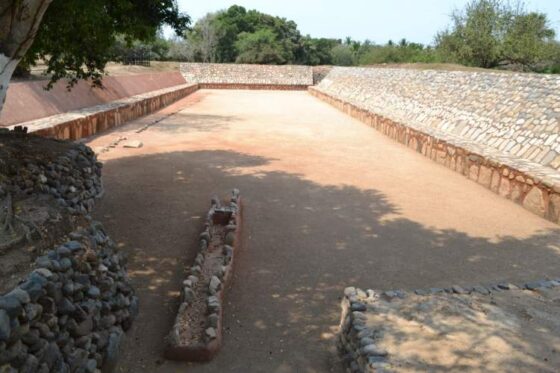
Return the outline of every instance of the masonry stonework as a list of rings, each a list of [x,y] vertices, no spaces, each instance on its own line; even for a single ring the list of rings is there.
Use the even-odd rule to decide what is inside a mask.
[[[239,64],[219,64],[197,63],[183,63],[181,66],[181,71],[186,81],[192,83],[233,86],[243,87],[246,86],[253,86],[253,88],[266,87],[266,89],[276,89],[276,87],[305,87],[313,85],[313,69],[309,66],[287,65],[261,65]]]
[[[389,69],[358,69],[335,68],[317,87],[310,87],[310,93],[429,158],[459,173],[502,196],[519,204],[528,210],[553,222],[560,223],[560,173],[555,162],[560,147],[556,142],[560,133],[560,95],[554,89],[560,82],[560,78],[490,73],[462,73],[413,71]],[[542,152],[546,149],[550,156],[542,158],[532,157],[535,151],[520,153],[509,152],[501,144],[510,141],[521,141],[520,148],[538,147]],[[470,91],[472,96],[452,92],[443,87],[448,83],[459,92]],[[509,103],[509,111],[503,108],[494,110],[502,99]],[[512,78],[512,92],[506,90],[507,76]],[[510,136],[512,131],[523,133],[524,139]],[[513,117],[524,117],[523,122],[534,124],[524,127],[520,118],[513,122]],[[524,89],[519,82],[533,83]],[[490,92],[486,98],[482,87],[487,87]],[[412,78],[411,87],[403,88],[408,85],[407,77]],[[465,86],[462,91],[458,85],[462,82]],[[532,95],[526,92],[534,88]],[[441,85],[441,91],[436,90]]]

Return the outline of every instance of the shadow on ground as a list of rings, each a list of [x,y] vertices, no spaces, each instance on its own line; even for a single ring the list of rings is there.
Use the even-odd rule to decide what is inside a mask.
[[[104,172],[107,193],[96,209],[95,217],[104,222],[112,236],[130,256],[129,272],[141,299],[141,314],[129,334],[118,372],[151,371],[173,372],[185,369],[185,364],[165,362],[162,357],[165,336],[171,327],[178,304],[178,290],[183,277],[183,270],[193,259],[196,242],[210,198],[215,193],[225,193],[235,187],[240,189],[245,202],[244,248],[238,254],[233,287],[227,297],[224,347],[215,360],[208,364],[188,366],[188,372],[318,372],[341,371],[334,349],[334,337],[338,321],[340,296],[346,286],[386,289],[408,289],[509,281],[518,282],[558,275],[560,230],[544,231],[524,239],[502,237],[496,242],[451,230],[435,231],[400,216],[397,208],[376,190],[361,190],[351,186],[330,186],[316,184],[296,174],[251,170],[268,163],[269,159],[225,151],[200,151],[164,153],[106,161]]]

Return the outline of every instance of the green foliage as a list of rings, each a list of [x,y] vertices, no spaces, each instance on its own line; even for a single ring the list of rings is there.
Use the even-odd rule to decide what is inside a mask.
[[[331,52],[335,46],[340,44],[339,40],[323,38],[313,38],[309,36],[306,36],[301,39],[300,45],[300,49],[298,52],[297,62],[306,65],[329,65],[334,63],[333,61]]]
[[[545,58],[552,57],[550,53],[553,47],[550,45],[555,35],[554,31],[547,26],[547,20],[545,14],[533,13],[521,14],[513,19],[508,29],[504,39],[503,52],[505,58],[510,62],[521,65],[527,68],[534,66]]]
[[[182,34],[190,22],[189,17],[180,13],[175,0],[58,0],[52,2],[45,15],[33,44],[20,64],[30,66],[42,59],[47,65],[47,72],[51,77],[50,85],[59,79],[68,78],[72,86],[78,79],[89,79],[95,84],[99,85],[106,64],[113,55],[118,35],[122,36],[123,40],[131,47],[134,40],[154,42],[157,31],[162,24],[171,25],[178,34]]]
[[[232,62],[286,64],[290,63],[307,64],[326,63],[330,62],[330,51],[332,44],[326,39],[313,39],[309,37],[302,37],[295,22],[282,18],[269,15],[253,10],[247,10],[240,6],[234,5],[226,10],[211,14],[198,21],[191,32],[187,33],[186,38],[191,51],[190,60],[201,62],[220,62],[227,63]]]
[[[384,46],[371,45],[362,47],[359,58],[359,64],[364,65],[390,63],[429,63],[437,61],[437,57],[433,49],[418,43],[410,43],[405,40],[407,39],[403,39],[397,44],[390,42]]]
[[[508,3],[501,0],[472,0],[463,10],[454,12],[452,19],[453,23],[450,29],[439,33],[436,37],[436,45],[440,56],[447,60],[473,66],[491,68],[506,64],[517,64],[527,69],[534,68],[537,63],[546,59],[550,43],[554,37],[554,31],[549,27],[546,15],[540,13],[528,12],[520,5],[516,8],[511,7]]]
[[[346,44],[339,44],[332,49],[331,53],[333,65],[346,66],[351,66],[355,64],[355,55],[350,45]]]
[[[271,29],[261,29],[252,33],[244,32],[239,35],[235,45],[238,54],[236,59],[236,63],[276,64],[284,64],[293,57],[290,50],[288,50],[284,44],[279,41],[277,36]]]
[[[147,42],[143,42],[138,39],[128,43],[123,35],[118,35],[110,51],[110,57],[112,61],[126,63],[135,60],[165,60],[167,58],[171,43],[160,36],[156,37],[154,40]]]

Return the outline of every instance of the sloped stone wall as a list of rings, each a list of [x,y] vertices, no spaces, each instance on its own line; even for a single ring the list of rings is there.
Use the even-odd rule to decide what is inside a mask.
[[[439,133],[465,141],[470,141],[479,146],[490,147],[501,153],[543,165],[558,170],[560,166],[560,76],[510,73],[498,73],[377,68],[351,68],[335,67],[318,85],[318,90],[349,103],[400,123],[435,135]]]
[[[558,166],[560,147],[558,140],[560,133],[560,93],[556,88],[560,82],[560,78],[528,74],[480,73],[425,71],[393,69],[334,68],[318,86],[309,89],[312,94],[431,159],[463,175],[498,194],[519,204],[533,213],[560,224],[560,174]],[[536,158],[537,151],[546,156]],[[508,78],[511,84],[508,90]]]
[[[44,90],[47,81],[36,81],[14,82],[9,85],[6,102],[0,115],[0,127],[7,126],[64,113],[71,111],[103,104],[133,96],[185,84],[185,80],[178,70],[174,72],[146,73],[129,75],[113,76],[107,76],[103,78],[103,88],[92,88],[89,82],[81,80],[69,91],[67,87],[68,81],[62,80],[56,83],[51,90]]]
[[[188,83],[199,83],[203,89],[205,84],[210,84],[209,88],[219,88],[219,85],[229,86],[226,88],[242,88],[248,86],[253,86],[254,88],[273,89],[276,87],[305,87],[313,85],[313,72],[312,68],[308,66],[286,65],[279,66],[275,65],[227,64],[192,63],[183,63],[181,66],[181,72]]]
[[[184,84],[181,85],[134,96],[104,104],[22,123],[18,125],[27,127],[30,132],[40,136],[58,139],[66,139],[77,140],[120,125],[137,118],[153,113],[194,92],[199,88],[197,84]]]

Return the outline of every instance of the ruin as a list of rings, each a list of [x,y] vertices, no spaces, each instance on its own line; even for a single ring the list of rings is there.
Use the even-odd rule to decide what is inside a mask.
[[[523,323],[507,304],[532,309],[540,301],[548,314],[557,315],[560,217],[560,78],[548,75],[366,68],[193,64],[181,64],[180,73],[113,78],[101,92],[79,87],[73,102],[63,89],[35,96],[35,84],[14,86],[1,118],[0,137],[25,144],[48,140],[48,158],[37,154],[18,168],[0,169],[0,197],[24,210],[28,199],[41,199],[48,218],[32,223],[46,229],[57,219],[73,223],[38,249],[30,250],[24,259],[16,258],[17,249],[37,245],[39,235],[25,240],[27,224],[16,223],[17,242],[0,241],[0,256],[12,255],[21,266],[1,269],[6,278],[0,299],[0,366],[53,368],[53,364],[98,368],[117,364],[117,350],[126,369],[147,369],[139,356],[165,356],[168,360],[209,361],[208,369],[243,368],[250,357],[256,369],[324,369],[336,366],[354,372],[442,367],[454,356],[441,360],[427,353],[413,362],[392,344],[399,327],[383,325],[411,312],[410,303],[427,304],[415,320],[432,326],[421,313],[453,307],[462,315],[486,307],[494,298],[500,303],[491,312],[508,314],[512,325],[493,325],[505,339],[510,331],[522,342],[540,337],[518,332]],[[551,369],[558,359],[511,345],[510,365],[524,353],[531,355],[525,367]],[[216,197],[207,216],[205,201],[214,193],[239,187],[244,194],[242,233],[239,191],[223,205]],[[536,317],[553,346],[559,341],[552,326]],[[53,361],[44,359],[44,352],[54,350],[53,342],[66,338]],[[159,361],[148,369],[166,371],[181,363]],[[37,110],[21,113],[21,105],[34,96]],[[128,276],[124,252],[133,254]],[[121,338],[129,328],[134,343]],[[24,125],[31,136],[13,130]],[[342,318],[336,308],[343,296]],[[131,323],[137,316],[143,331]],[[267,347],[247,348],[260,342]],[[98,202],[104,189],[111,191]],[[295,356],[287,363],[285,352]],[[237,269],[231,266],[234,252]]]

